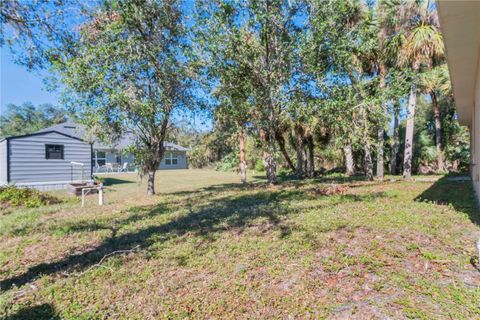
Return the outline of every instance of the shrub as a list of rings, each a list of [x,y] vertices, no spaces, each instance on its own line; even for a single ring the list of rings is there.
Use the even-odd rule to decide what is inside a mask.
[[[14,186],[6,186],[4,187],[0,187],[0,205],[3,207],[23,207],[32,208],[39,207],[43,205],[55,204],[61,201],[57,198],[52,196],[41,192],[35,189],[29,188],[21,188]]]
[[[228,172],[229,171],[234,171],[238,169],[239,165],[239,160],[237,156],[232,153],[227,155],[220,161],[215,164],[215,170],[220,171]]]

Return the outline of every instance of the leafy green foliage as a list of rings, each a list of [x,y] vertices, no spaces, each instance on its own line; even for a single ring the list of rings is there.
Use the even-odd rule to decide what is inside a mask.
[[[43,104],[36,107],[31,102],[27,102],[20,105],[8,104],[5,114],[0,116],[0,138],[19,135],[27,134],[35,132],[46,127],[66,121],[66,112],[59,108],[50,104]]]
[[[10,207],[17,207],[36,208],[41,206],[59,203],[60,201],[58,198],[31,188],[21,188],[11,185],[13,186],[8,186],[0,187],[0,205],[7,208]]]
[[[164,142],[167,137],[171,119],[177,111],[193,108],[191,85],[194,71],[186,60],[188,53],[185,20],[180,1],[105,1],[98,9],[95,15],[82,24],[77,50],[73,56],[53,61],[54,65],[67,89],[69,107],[78,114],[82,122],[102,140],[113,140],[128,132],[133,134],[134,139],[126,152],[132,153],[143,174],[147,174],[150,182],[147,192],[154,195],[153,183],[155,172],[164,154]]]

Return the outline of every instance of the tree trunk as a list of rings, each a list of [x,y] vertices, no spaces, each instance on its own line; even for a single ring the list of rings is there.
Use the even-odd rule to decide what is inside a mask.
[[[370,143],[367,138],[365,142],[364,147],[364,167],[365,175],[368,181],[370,181],[374,180],[373,175],[373,165],[371,153],[371,147]]]
[[[147,184],[147,195],[152,196],[150,195],[155,195],[155,185],[154,187],[155,180],[155,176],[156,170],[150,170],[148,171]]]
[[[354,174],[354,162],[353,157],[352,148],[350,144],[348,144],[343,147],[343,148],[345,159],[345,165],[346,169],[345,174],[349,176],[350,176]]]
[[[271,145],[272,143],[271,139],[267,139],[265,131],[266,130],[260,129],[260,138],[263,143],[263,162],[266,172],[267,180],[270,185],[273,185],[277,183],[276,170],[276,165],[274,157],[272,150],[273,149]]]
[[[308,162],[308,157],[307,152],[305,147],[302,148],[303,160],[304,176],[308,175],[307,174]]]
[[[299,179],[302,179],[304,176],[304,167],[303,146],[303,133],[301,128],[296,128],[295,133],[296,137],[296,141],[295,145],[296,149],[297,164],[296,169],[296,174]]]
[[[289,156],[285,146],[285,140],[283,136],[280,132],[276,131],[275,134],[275,138],[277,141],[281,152],[288,165],[288,166],[292,172],[296,172],[296,169],[290,157]]]
[[[378,180],[383,180],[384,176],[384,128],[380,125],[377,131],[377,161],[376,176]],[[379,85],[382,92],[386,89],[386,81],[385,81],[387,73],[387,68],[384,63],[380,62],[380,81]],[[387,33],[387,31],[383,24],[379,31],[379,46],[381,49],[384,45]],[[386,100],[382,104],[383,109],[386,110]]]
[[[390,173],[393,175],[397,174],[397,157],[399,145],[399,111],[400,106],[399,106],[398,102],[395,102],[394,109],[394,118],[393,133],[393,137],[391,159]]]
[[[411,180],[412,168],[413,148],[414,126],[414,120],[416,104],[416,85],[412,84],[409,95],[408,110],[407,121],[405,143],[404,158],[404,162],[403,177],[407,180]]]
[[[376,175],[377,179],[382,180],[383,180],[384,176],[384,129],[380,127],[377,132],[377,144],[378,142],[377,149],[377,162]]]
[[[314,142],[313,137],[312,135],[308,135],[306,139],[308,151],[308,175],[310,178],[314,177],[315,172],[314,155]]]
[[[240,160],[240,172],[241,182],[245,184],[246,182],[247,184],[247,169],[245,155],[245,135],[243,126],[241,127],[240,128],[239,134]]]
[[[367,110],[364,107],[363,112],[363,118],[364,124],[363,128],[364,152],[364,169],[365,175],[368,181],[372,181],[374,179],[373,174],[373,165],[371,153],[371,146],[369,136],[369,126]]]
[[[444,158],[442,142],[442,126],[440,108],[436,95],[434,91],[430,92],[430,93],[434,110],[435,130],[436,149],[437,153],[437,165],[440,172],[444,171]]]

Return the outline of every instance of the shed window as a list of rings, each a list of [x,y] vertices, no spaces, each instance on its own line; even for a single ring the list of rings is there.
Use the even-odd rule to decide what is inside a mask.
[[[106,152],[104,151],[99,151],[95,150],[95,152],[93,162],[94,166],[97,167],[104,166],[106,163]]]
[[[178,163],[178,159],[176,154],[172,152],[166,152],[165,157],[165,165],[177,165]]]
[[[46,153],[45,151],[46,157],[46,159],[64,159],[64,147],[63,145],[59,145],[47,144],[45,146]]]

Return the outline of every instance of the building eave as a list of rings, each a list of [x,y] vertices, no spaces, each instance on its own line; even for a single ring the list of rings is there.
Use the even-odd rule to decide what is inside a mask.
[[[458,1],[438,0],[437,5],[439,15],[440,25],[443,35],[448,64],[459,121],[461,124],[470,126],[472,122],[475,95],[476,79],[480,49],[480,1]]]

